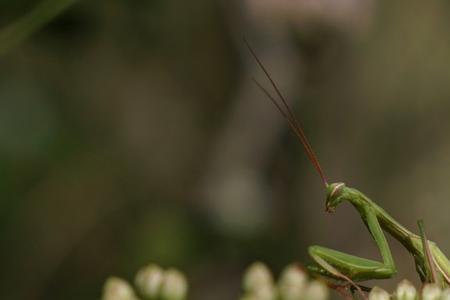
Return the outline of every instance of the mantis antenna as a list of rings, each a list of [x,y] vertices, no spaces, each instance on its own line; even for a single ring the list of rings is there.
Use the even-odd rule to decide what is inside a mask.
[[[276,99],[256,80],[253,77],[253,80],[256,84],[264,93],[276,107],[283,116],[287,121],[294,134],[298,137],[304,148],[308,158],[318,173],[324,185],[327,186],[328,184],[326,177],[320,165],[319,161],[308,140],[300,123],[295,116],[292,110],[276,84],[265,67],[256,54],[246,39],[244,37],[244,41],[251,54],[269,81],[271,85],[274,89],[281,101],[282,105],[280,105]]]

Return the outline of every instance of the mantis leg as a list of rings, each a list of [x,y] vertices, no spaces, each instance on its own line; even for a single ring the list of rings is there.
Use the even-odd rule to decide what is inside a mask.
[[[361,281],[373,279],[383,279],[392,277],[397,272],[393,261],[389,246],[379,223],[375,213],[369,207],[365,211],[361,211],[361,216],[375,241],[380,251],[383,261],[381,262],[363,258],[351,255],[331,249],[319,246],[313,246],[309,247],[309,253],[319,267],[308,267],[312,272],[338,279]]]
[[[424,257],[423,262],[415,256],[416,264],[416,268],[421,278],[422,282],[430,282],[439,283],[442,285],[450,285],[450,279],[449,274],[444,270],[445,266],[448,270],[449,263],[448,260],[434,243],[430,243],[426,236],[424,229],[423,221],[419,219],[418,226],[420,231],[420,235],[423,246]]]

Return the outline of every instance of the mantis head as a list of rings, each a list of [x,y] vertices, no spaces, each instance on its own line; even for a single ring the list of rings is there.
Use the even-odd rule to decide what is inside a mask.
[[[345,184],[341,182],[337,182],[339,183],[334,183],[327,185],[327,192],[326,207],[326,211],[331,213],[334,212],[336,208],[340,203],[348,198],[347,188]]]

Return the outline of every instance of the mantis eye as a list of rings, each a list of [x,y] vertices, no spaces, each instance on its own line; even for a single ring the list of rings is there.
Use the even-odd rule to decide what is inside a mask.
[[[335,209],[342,201],[341,195],[342,195],[344,191],[345,185],[344,183],[334,183],[328,186],[328,193],[326,203],[326,211],[329,212],[333,212]]]
[[[345,186],[345,184],[343,183],[335,183],[330,186],[329,198],[331,199],[337,197],[339,197]]]

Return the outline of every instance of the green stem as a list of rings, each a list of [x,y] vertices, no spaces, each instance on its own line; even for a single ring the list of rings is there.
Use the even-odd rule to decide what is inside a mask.
[[[77,0],[44,0],[34,8],[34,9],[6,27],[0,30],[0,56],[5,54],[17,46],[35,32],[41,28],[61,13],[67,9],[70,5],[74,4]]]

